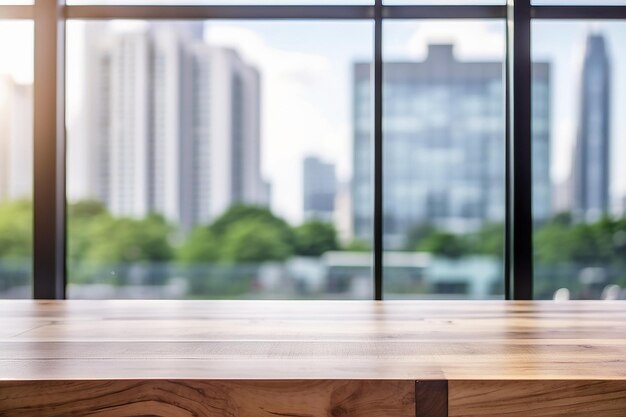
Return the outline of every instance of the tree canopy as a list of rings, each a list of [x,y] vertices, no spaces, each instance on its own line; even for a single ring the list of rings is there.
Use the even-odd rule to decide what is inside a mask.
[[[358,239],[340,246],[334,224],[312,219],[294,228],[285,221],[266,208],[241,204],[234,205],[211,223],[199,226],[184,235],[182,242],[176,243],[177,229],[160,216],[150,215],[142,219],[113,216],[101,202],[89,200],[68,204],[68,261],[72,263],[94,263],[167,262],[175,259],[183,264],[200,263],[249,263],[284,260],[293,255],[317,257],[328,251],[340,250],[359,251],[371,251],[370,245]],[[535,260],[541,265],[558,265],[568,263],[576,265],[626,265],[626,218],[603,218],[593,223],[576,222],[569,213],[560,213],[534,230]],[[487,224],[474,233],[454,234],[430,224],[419,224],[407,231],[404,250],[429,252],[442,257],[455,258],[470,255],[504,256],[504,226],[500,224]],[[24,200],[0,203],[0,259],[24,261],[32,256],[33,214],[31,201]]]
[[[32,256],[33,212],[31,202],[23,200],[0,204],[0,259],[19,261],[24,261]]]
[[[317,220],[311,220],[295,228],[295,254],[302,256],[312,256],[317,257],[329,251],[339,250],[339,246],[337,237],[337,233],[333,224]]]

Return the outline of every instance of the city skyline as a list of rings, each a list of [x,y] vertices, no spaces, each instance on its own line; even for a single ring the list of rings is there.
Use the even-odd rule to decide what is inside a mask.
[[[551,163],[551,178],[554,186],[558,186],[566,179],[571,168],[571,158],[576,131],[577,107],[576,89],[570,88],[576,81],[583,60],[574,58],[579,55],[590,27],[605,33],[609,52],[619,37],[626,34],[626,25],[618,23],[602,24],[591,24],[575,22],[542,22],[533,23],[533,57],[549,60],[554,67],[553,99],[551,103],[553,125],[552,130],[554,152]],[[500,33],[496,31],[489,36],[481,34],[492,23],[477,22],[472,25],[458,22],[438,24],[439,29],[434,30],[429,21],[417,26],[406,22],[406,29],[398,29],[399,22],[386,23],[385,38],[397,46],[398,51],[406,46],[411,48],[411,55],[419,59],[421,46],[426,40],[442,38],[444,32],[450,32],[450,38],[456,44],[455,53],[460,59],[467,59],[475,54],[476,46],[486,39],[499,39]],[[232,47],[244,44],[242,33],[252,34],[248,27],[254,27],[257,42],[264,38],[265,53],[271,43],[274,51],[285,46],[275,43],[276,38],[286,31],[281,31],[275,34],[261,25],[233,25],[230,21],[213,25],[213,39],[221,43],[230,43]],[[626,147],[623,142],[624,123],[621,118],[613,117],[611,121],[612,162],[611,183],[611,206],[613,211],[623,201],[625,177],[621,165],[615,163],[618,154],[622,153]],[[29,70],[24,71],[24,67],[32,67],[32,62],[24,64],[29,48],[23,48],[19,44],[29,45],[29,36],[24,36],[17,46],[4,44],[0,49],[9,53],[20,49],[16,62],[3,62],[0,71],[20,75],[20,83],[27,82]],[[294,223],[300,221],[298,213],[301,209],[292,204],[285,203],[286,199],[300,188],[292,183],[285,189],[285,179],[280,179],[272,206],[276,208]],[[625,82],[616,74],[623,73],[624,59],[614,54],[614,88],[616,92],[611,99],[613,112],[625,107],[623,96]],[[351,169],[345,159],[345,152],[328,148],[320,152],[312,147],[301,152],[313,152],[337,163],[340,174],[344,182]],[[70,97],[75,86],[68,83],[68,129],[71,133],[75,118],[76,100]],[[72,65],[71,55],[76,55],[76,48],[71,49],[77,34],[75,26],[85,24],[81,22],[73,22],[68,27],[68,60]],[[281,177],[279,168],[283,166],[269,161],[267,154],[263,156],[263,169],[270,174],[268,178]],[[26,22],[17,22],[22,24],[2,24],[3,34],[12,35],[16,29],[6,29],[7,25],[13,27],[20,27],[19,33],[28,35],[33,26]],[[273,132],[268,153],[275,154],[276,122],[269,128],[265,127]],[[493,54],[499,47],[496,43],[490,41],[481,43],[488,45],[486,54]],[[71,65],[69,79],[76,80],[77,72],[83,71],[80,66]],[[386,59],[393,59],[393,49],[385,46]],[[71,198],[74,178],[68,178],[68,194]],[[471,40],[456,36],[460,32],[466,33]],[[304,44],[303,54],[308,51]],[[263,86],[264,94],[269,90]]]
[[[351,126],[369,126],[371,82],[353,89],[351,66],[360,61],[367,68],[372,42],[362,35],[372,32],[366,21],[346,26],[349,41],[330,39],[346,22],[303,22],[302,26],[284,22],[212,22],[190,26],[189,47],[170,31],[171,22],[68,22],[67,114],[68,176],[68,259],[73,286],[92,273],[92,262],[99,262],[103,269],[89,285],[111,282],[139,284],[138,263],[145,272],[166,264],[169,271],[177,262],[218,263],[260,262],[268,277],[279,273],[265,268],[275,260],[296,283],[300,273],[326,263],[325,253],[339,250],[346,261],[357,251],[361,262],[370,262],[373,251],[367,233],[356,231],[349,212],[363,210],[362,228],[371,229],[373,182],[368,178],[358,180],[366,198],[353,202],[348,181],[362,167],[371,168],[371,154],[353,165],[351,155],[371,150],[371,136],[364,128],[364,144],[352,147]],[[383,159],[383,218],[385,233],[384,251],[421,253],[443,268],[480,257],[500,276],[503,232],[503,97],[504,22],[456,22],[433,28],[432,23],[384,21]],[[562,179],[593,165],[611,169],[599,188],[611,188],[613,206],[622,197],[619,157],[624,148],[620,113],[624,83],[619,76],[626,60],[615,55],[618,23],[610,30],[559,22],[533,22],[533,63],[549,63],[550,85],[533,84],[534,220],[544,220]],[[199,164],[184,162],[204,158],[202,149],[185,147],[198,138],[220,135],[231,167],[244,159],[246,118],[240,103],[258,101],[258,148],[253,154],[264,177],[276,184],[271,209],[237,206],[189,234],[177,219],[186,198],[179,194],[185,186],[210,193],[211,185],[196,185],[185,173],[199,166],[210,169],[219,164],[209,160]],[[555,286],[581,284],[585,269],[600,263],[610,284],[621,273],[620,242],[615,241],[610,263],[579,238],[582,230],[600,239],[612,239],[608,226],[621,228],[623,218],[597,222],[597,216],[587,216],[587,224],[571,223],[561,216],[535,227],[535,277],[540,293],[548,296]],[[307,154],[335,168],[333,209],[326,217],[335,227],[306,221],[307,180],[302,164]],[[32,201],[19,201],[13,193],[3,205],[5,234],[20,236],[18,249],[7,256],[30,256]],[[591,94],[584,44],[590,33],[603,34],[611,62],[604,94]],[[76,169],[78,161],[102,175],[118,197],[103,194],[102,199],[119,200],[107,208],[93,202],[78,201],[71,190],[77,179],[89,185],[83,188],[96,193],[96,183]],[[450,293],[467,291],[454,283],[456,272],[450,271],[444,281],[421,289],[405,270],[385,280],[397,292],[408,288],[419,293]],[[80,123],[95,123],[84,116],[92,101],[107,109],[94,119],[106,137],[114,137],[116,151],[99,148],[89,158],[83,148],[97,136],[80,129]],[[575,163],[574,152],[587,131],[602,139],[604,157],[593,162]],[[6,171],[29,186],[32,166],[0,160],[0,194],[8,189]],[[233,170],[226,169],[217,176],[234,195],[243,189]],[[32,84],[4,77],[26,100],[22,103],[32,109]],[[423,65],[435,58],[439,63],[430,67],[423,92],[414,87],[411,74],[418,78]],[[0,139],[0,146],[32,145],[32,133],[25,130],[8,141]],[[117,169],[98,169],[98,156],[117,156]],[[110,36],[97,28],[102,24],[115,30],[115,39],[100,50],[97,42]],[[127,261],[133,264],[125,278],[112,277],[108,268],[122,268]],[[129,167],[138,162],[148,170],[141,183]],[[423,229],[408,230],[421,218],[435,223]],[[75,100],[92,91],[106,92],[95,100]],[[76,27],[97,29],[94,37],[84,36]],[[573,50],[580,56],[575,63],[562,58]],[[170,222],[146,214],[153,211],[164,213]],[[228,127],[229,133],[215,130],[216,120]],[[0,121],[0,134],[7,138],[7,122]],[[312,237],[324,235],[325,245],[322,249]],[[237,217],[244,211],[266,220]],[[123,199],[143,201],[137,210],[134,202],[126,207]],[[232,230],[225,234],[221,222],[231,222]],[[210,114],[216,105],[223,113],[216,118]],[[564,38],[573,28],[577,28],[577,37]],[[227,67],[227,78],[214,75]],[[307,266],[300,257],[315,256]],[[502,290],[491,286],[483,295]],[[128,185],[139,184],[139,194]],[[182,275],[172,273],[172,284]],[[386,267],[394,262],[385,254]],[[361,114],[352,122],[350,112]],[[537,130],[550,139],[537,138]],[[205,86],[194,78],[200,73]],[[70,39],[82,41],[80,49]],[[467,282],[475,280],[467,270]],[[76,58],[85,63],[75,67]]]

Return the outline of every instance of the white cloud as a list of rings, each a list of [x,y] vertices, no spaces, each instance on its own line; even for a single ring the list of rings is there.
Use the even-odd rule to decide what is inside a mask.
[[[245,60],[261,68],[263,74],[270,76],[279,76],[289,80],[300,80],[305,83],[324,75],[328,71],[330,66],[328,60],[322,56],[293,51],[286,51],[272,47],[266,43],[264,39],[252,30],[235,26],[214,26],[210,24],[206,27],[205,40],[212,44],[228,47],[237,50]]]
[[[498,23],[467,21],[428,21],[415,24],[415,29],[406,45],[406,52],[411,59],[421,60],[426,57],[428,44],[449,43],[454,44],[454,51],[456,56],[461,59],[503,59],[505,51],[505,31],[504,24]]]

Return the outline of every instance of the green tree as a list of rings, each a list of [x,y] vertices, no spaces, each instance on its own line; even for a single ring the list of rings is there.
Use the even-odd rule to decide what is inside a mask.
[[[220,246],[214,234],[208,226],[201,226],[194,229],[189,235],[185,241],[177,251],[177,260],[186,264],[212,262],[219,260],[220,254]]]
[[[613,245],[615,256],[618,262],[622,264],[626,263],[626,215],[620,219],[616,221],[615,228],[613,235]]]
[[[615,237],[619,235],[619,222],[606,217],[594,223],[573,223],[570,216],[566,214],[559,214],[551,219],[548,223],[534,232],[534,241],[535,253],[539,263],[547,265],[553,265],[565,263],[586,264],[605,264],[613,262],[617,259],[616,255],[619,251]]]
[[[552,224],[556,224],[566,226],[571,226],[573,223],[573,219],[571,213],[567,212],[561,212],[556,214],[550,219],[550,223]]]
[[[467,251],[470,253],[480,255],[487,255],[501,257],[504,255],[504,248],[505,230],[503,224],[487,224],[480,229],[476,234],[470,235],[466,238]]]
[[[161,216],[150,215],[144,219],[120,218],[113,218],[109,216],[97,216],[90,228],[90,237],[91,244],[85,254],[85,260],[97,263],[125,263],[143,261],[167,261],[172,258],[173,252],[169,240],[171,229]]]
[[[69,221],[85,220],[93,220],[95,217],[108,214],[107,210],[103,203],[99,201],[86,199],[87,200],[82,200],[72,203],[68,204],[67,209],[67,215]]]
[[[362,241],[363,240],[354,239],[345,245],[343,248],[344,251],[363,252],[367,252],[371,251],[371,249],[370,245],[366,242]]]
[[[448,258],[455,259],[460,257],[467,253],[467,249],[462,237],[450,233],[438,231],[423,239],[418,247],[419,251],[429,252],[436,255]]]
[[[584,223],[578,224],[571,230],[570,237],[574,243],[574,247],[570,257],[572,261],[588,264],[605,264],[611,262],[613,257],[613,235],[614,225],[612,220],[605,218],[595,223],[589,224]]]
[[[280,234],[282,239],[292,246],[294,242],[293,232],[290,226],[282,219],[276,216],[267,208],[258,206],[242,204],[235,204],[216,219],[213,222],[210,226],[212,232],[219,238],[224,237],[232,227],[244,221],[250,220],[262,224],[266,224],[276,229]]]
[[[110,220],[110,216],[105,207],[101,202],[93,200],[82,200],[77,202],[68,204],[67,209],[68,249],[68,262],[75,266],[81,263],[85,258],[87,253],[95,242],[92,233],[93,226],[98,224],[98,219],[102,222]],[[73,270],[72,266],[69,270]]]
[[[23,261],[32,257],[33,215],[32,202],[25,200],[20,200],[4,203],[0,205],[0,259],[18,261]]]
[[[410,228],[406,235],[404,246],[405,250],[412,251],[419,247],[422,241],[438,231],[432,224],[426,223],[420,223]]]
[[[333,224],[326,222],[316,220],[312,220],[304,223],[294,230],[295,236],[295,253],[302,256],[319,256],[326,252],[337,250],[339,246],[338,243],[336,230]]]
[[[221,258],[225,261],[229,262],[250,263],[256,263],[266,261],[279,261],[284,260],[292,254],[292,247],[284,240],[281,228],[269,222],[258,219],[251,218],[242,220],[228,227],[228,231],[222,240]]]
[[[577,243],[573,240],[572,231],[570,227],[563,224],[555,223],[550,223],[536,230],[533,237],[534,241],[534,252],[538,263],[551,265],[571,261]]]

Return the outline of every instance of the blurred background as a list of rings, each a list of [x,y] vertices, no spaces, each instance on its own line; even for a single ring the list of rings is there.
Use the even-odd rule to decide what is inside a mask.
[[[365,299],[372,298],[372,158],[371,71],[373,23],[369,21],[227,21],[69,21],[67,25],[68,298],[212,298]],[[384,290],[386,298],[503,299],[505,130],[503,64],[505,53],[505,21],[496,20],[393,20],[383,25],[384,87],[383,100],[384,166]],[[533,81],[533,206],[535,257],[535,298],[620,298],[626,285],[626,170],[619,159],[626,147],[626,124],[619,115],[626,107],[626,57],[619,55],[619,43],[626,40],[626,24],[618,22],[541,21],[532,25]],[[32,270],[32,132],[33,22],[0,21],[0,126],[0,298],[30,298]]]

